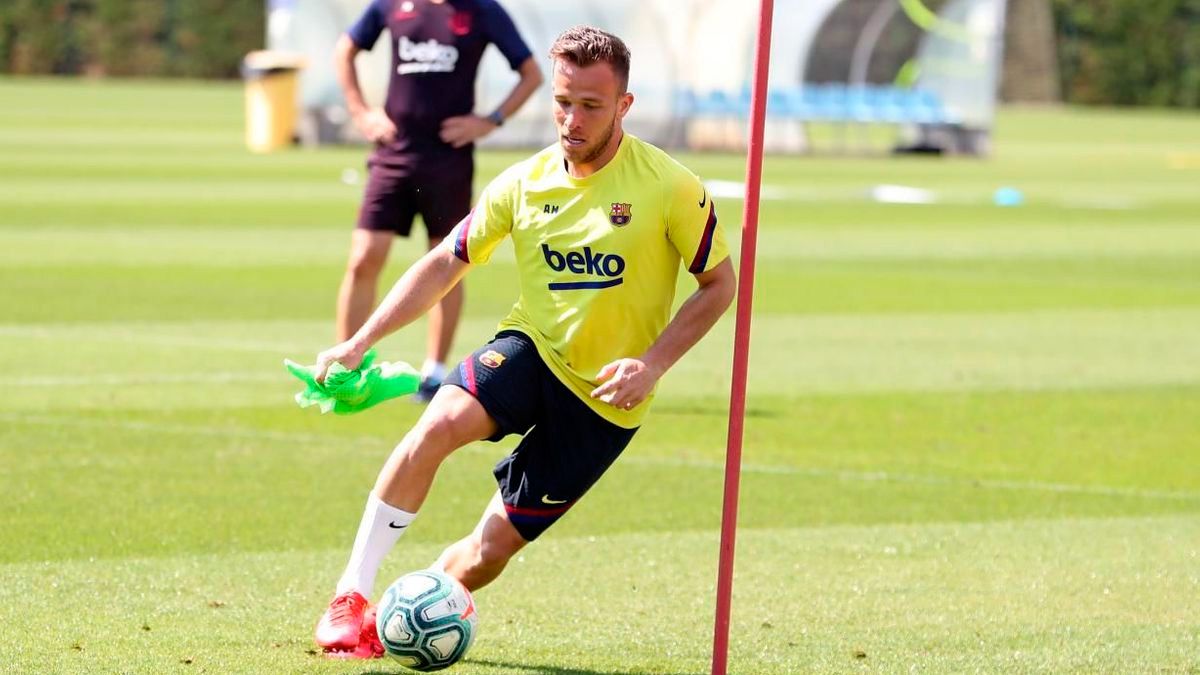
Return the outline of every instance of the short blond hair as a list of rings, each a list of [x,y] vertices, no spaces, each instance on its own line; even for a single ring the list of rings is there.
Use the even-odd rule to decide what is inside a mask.
[[[566,60],[580,67],[585,67],[598,63],[606,63],[611,67],[618,79],[622,93],[627,90],[630,66],[630,51],[622,40],[614,35],[593,27],[580,25],[570,28],[560,34],[551,47],[549,54],[553,58]]]

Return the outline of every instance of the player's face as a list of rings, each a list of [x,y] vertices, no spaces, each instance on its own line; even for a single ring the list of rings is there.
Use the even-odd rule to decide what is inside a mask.
[[[607,63],[597,63],[583,68],[562,59],[555,59],[553,80],[554,116],[561,146],[568,163],[587,170],[593,164],[606,162],[615,153],[620,140],[621,121],[634,100],[632,94],[624,92],[615,73]]]

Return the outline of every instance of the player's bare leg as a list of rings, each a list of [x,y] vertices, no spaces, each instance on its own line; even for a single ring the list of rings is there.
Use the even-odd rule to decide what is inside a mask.
[[[504,569],[510,559],[528,543],[516,530],[508,518],[498,490],[493,497],[473,532],[449,547],[441,555],[435,565],[462,582],[469,590],[474,591],[493,581]]]
[[[422,386],[418,394],[419,399],[430,400],[446,374],[446,363],[461,316],[465,300],[464,284],[460,280],[427,314],[428,319],[426,357],[422,369]],[[430,237],[429,242],[429,249],[433,249],[441,243],[444,239]]]
[[[337,340],[344,341],[353,335],[365,322],[374,308],[378,283],[395,235],[390,232],[380,232],[356,228],[353,232],[349,258],[338,296],[336,323]]]
[[[415,513],[424,502],[440,463],[455,450],[468,443],[490,437],[496,432],[496,424],[477,400],[464,390],[454,385],[437,390],[437,394],[416,424],[395,449],[380,472],[375,487],[375,494],[383,501],[396,507]]]
[[[382,560],[414,518],[428,493],[439,466],[454,450],[468,443],[492,436],[496,430],[496,424],[476,399],[460,388],[451,386],[440,389],[417,423],[394,450],[382,469],[367,504],[346,568],[338,584],[336,594],[316,627],[316,642],[331,653],[343,653],[358,646],[369,597],[373,591],[375,577]]]

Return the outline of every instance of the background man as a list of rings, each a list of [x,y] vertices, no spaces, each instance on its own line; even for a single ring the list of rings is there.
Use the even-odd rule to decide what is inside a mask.
[[[337,340],[346,340],[362,325],[374,306],[377,285],[394,236],[408,236],[416,213],[423,217],[431,250],[469,210],[472,190],[474,142],[494,130],[519,109],[543,80],[541,71],[507,13],[495,0],[374,0],[356,24],[341,36],[335,48],[335,68],[350,112],[358,128],[376,147],[368,162],[369,178],[353,237],[347,268],[339,291],[337,313]],[[462,310],[464,291],[460,284],[449,290],[430,312],[421,397],[427,399],[444,377],[446,360]],[[498,108],[483,118],[475,114],[475,76],[486,45],[495,44],[521,78]],[[393,68],[384,109],[371,109],[365,104],[354,65],[356,53],[373,46],[385,27],[391,32]]]
[[[733,299],[736,282],[713,204],[697,177],[662,151],[622,131],[622,121],[634,101],[627,89],[630,53],[619,38],[590,27],[578,27],[564,32],[552,46],[554,113],[559,142],[505,171],[485,189],[474,209],[440,245],[413,264],[369,319],[350,339],[317,355],[321,370],[334,362],[356,368],[366,349],[387,334],[415,320],[477,264],[484,264],[504,237],[512,237],[519,273],[521,297],[500,325],[498,335],[459,365],[385,464],[369,497],[348,562],[329,607],[316,628],[316,641],[331,652],[356,649],[368,603],[381,560],[417,515],[442,461],[457,448],[474,441],[522,434],[520,444],[493,469],[499,487],[473,532],[444,550],[436,564],[473,591],[495,579],[515,553],[540,535],[580,499],[627,446],[641,423],[660,377],[711,328]],[[670,316],[681,260],[699,284],[673,317]]]

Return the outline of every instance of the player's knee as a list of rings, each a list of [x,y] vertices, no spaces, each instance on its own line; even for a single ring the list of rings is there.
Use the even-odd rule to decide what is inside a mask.
[[[495,513],[489,515],[479,533],[479,556],[485,565],[498,565],[503,566],[508,560],[525,546],[527,542],[517,531],[508,519],[501,514]]]
[[[409,433],[406,439],[410,454],[417,456],[434,457],[443,458],[466,443],[470,439],[463,439],[453,417],[444,415],[423,417]]]
[[[496,538],[484,538],[478,545],[478,558],[480,566],[490,569],[504,567],[511,558],[520,548],[512,546],[510,542],[506,542]]]
[[[380,275],[386,263],[387,255],[386,251],[381,251],[370,248],[352,250],[347,266],[347,272],[354,277],[364,279],[375,279]]]
[[[405,463],[424,463],[431,461],[440,463],[453,449],[448,447],[434,435],[427,434],[425,429],[419,428],[414,428],[406,436],[398,449]]]
[[[479,558],[479,542],[475,536],[468,536],[446,547],[437,559],[436,566],[440,568],[463,581],[461,577],[465,569],[477,565]]]

